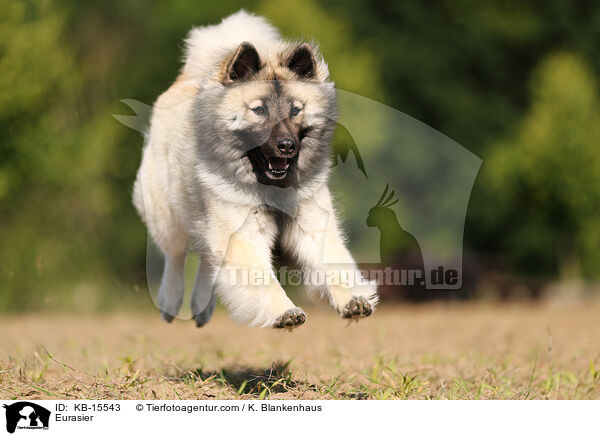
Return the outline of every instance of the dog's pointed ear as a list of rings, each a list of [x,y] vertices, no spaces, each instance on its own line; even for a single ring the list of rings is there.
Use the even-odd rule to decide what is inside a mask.
[[[246,80],[260,70],[260,58],[257,51],[253,45],[248,42],[244,42],[236,49],[235,53],[227,64],[225,75],[223,82],[225,84]]]
[[[313,79],[316,75],[316,64],[312,48],[308,43],[303,43],[295,49],[289,58],[286,66],[299,77],[303,79]]]

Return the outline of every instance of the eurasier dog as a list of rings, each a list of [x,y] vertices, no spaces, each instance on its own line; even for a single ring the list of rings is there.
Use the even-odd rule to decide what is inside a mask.
[[[198,326],[204,325],[211,317],[218,296],[236,321],[262,326],[291,329],[304,323],[307,315],[289,299],[275,276],[274,263],[290,260],[304,272],[327,274],[328,282],[304,286],[309,293],[318,295],[329,302],[343,318],[355,319],[371,315],[377,300],[376,285],[362,279],[349,286],[341,282],[348,273],[361,276],[345,244],[327,185],[330,162],[330,143],[337,117],[334,86],[328,78],[328,67],[315,47],[306,43],[283,41],[277,30],[262,18],[240,11],[217,25],[193,29],[186,40],[185,65],[178,79],[155,103],[146,145],[134,188],[134,203],[154,240],[164,253],[165,262],[158,300],[163,317],[169,322],[178,312],[184,295],[184,266],[187,251],[199,253],[200,261],[192,296],[192,312]]]

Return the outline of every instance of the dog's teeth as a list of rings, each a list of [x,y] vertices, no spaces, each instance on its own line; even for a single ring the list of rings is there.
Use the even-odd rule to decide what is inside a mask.
[[[269,169],[269,170],[273,170],[272,165],[270,161],[268,161]]]
[[[289,168],[289,164],[288,162],[285,166],[284,170],[287,170]]]

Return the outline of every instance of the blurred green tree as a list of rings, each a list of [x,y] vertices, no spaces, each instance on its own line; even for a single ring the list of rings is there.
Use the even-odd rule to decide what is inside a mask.
[[[564,52],[552,55],[542,61],[534,73],[531,84],[532,104],[516,130],[516,134],[492,147],[484,162],[487,168],[481,181],[494,205],[489,204],[487,224],[491,226],[487,235],[495,235],[495,243],[516,271],[554,276],[561,273],[582,275],[589,278],[598,278],[600,268],[600,102],[597,86],[592,72],[579,57]]]
[[[63,240],[74,223],[57,219],[61,212],[73,206],[73,196],[67,193],[77,186],[72,154],[82,155],[67,133],[70,128],[78,128],[73,116],[77,109],[74,105],[74,97],[81,87],[81,72],[76,65],[73,50],[64,44],[63,33],[66,20],[65,10],[52,5],[50,1],[32,2],[16,2],[1,0],[0,6],[4,12],[0,29],[0,85],[3,91],[0,95],[0,128],[3,133],[0,137],[0,212],[2,216],[0,256],[0,307],[11,308],[40,307],[44,304],[44,295],[35,292],[45,274],[50,274],[55,278],[60,277],[60,270],[69,254]]]
[[[110,114],[128,112],[118,100],[131,97],[149,104],[174,80],[180,67],[181,41],[192,26],[213,23],[242,7],[267,15],[287,36],[318,39],[338,87],[389,104],[429,124],[485,158],[470,207],[465,243],[477,254],[492,253],[507,260],[512,271],[552,275],[568,268],[592,278],[598,275],[600,228],[598,224],[598,159],[594,153],[597,143],[598,94],[594,78],[600,71],[597,43],[600,38],[600,10],[593,1],[491,2],[478,4],[445,0],[433,7],[429,2],[393,2],[359,0],[249,1],[224,0],[152,2],[87,1],[84,8],[77,0],[0,0],[0,129],[0,310],[100,308],[134,295],[134,285],[145,288],[144,262],[146,233],[130,202],[131,186],[139,162],[143,138],[115,121]],[[341,128],[335,144],[353,140]],[[371,204],[372,194],[364,190],[360,203]],[[376,135],[378,129],[371,124],[364,127]],[[360,150],[364,155],[382,150]],[[348,214],[363,213],[349,208]]]

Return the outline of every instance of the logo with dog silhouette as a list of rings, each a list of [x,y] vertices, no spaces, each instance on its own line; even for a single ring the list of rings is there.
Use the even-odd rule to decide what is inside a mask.
[[[45,408],[32,402],[21,401],[8,405],[4,405],[6,416],[6,429],[8,433],[14,433],[16,429],[48,429],[51,412]]]

